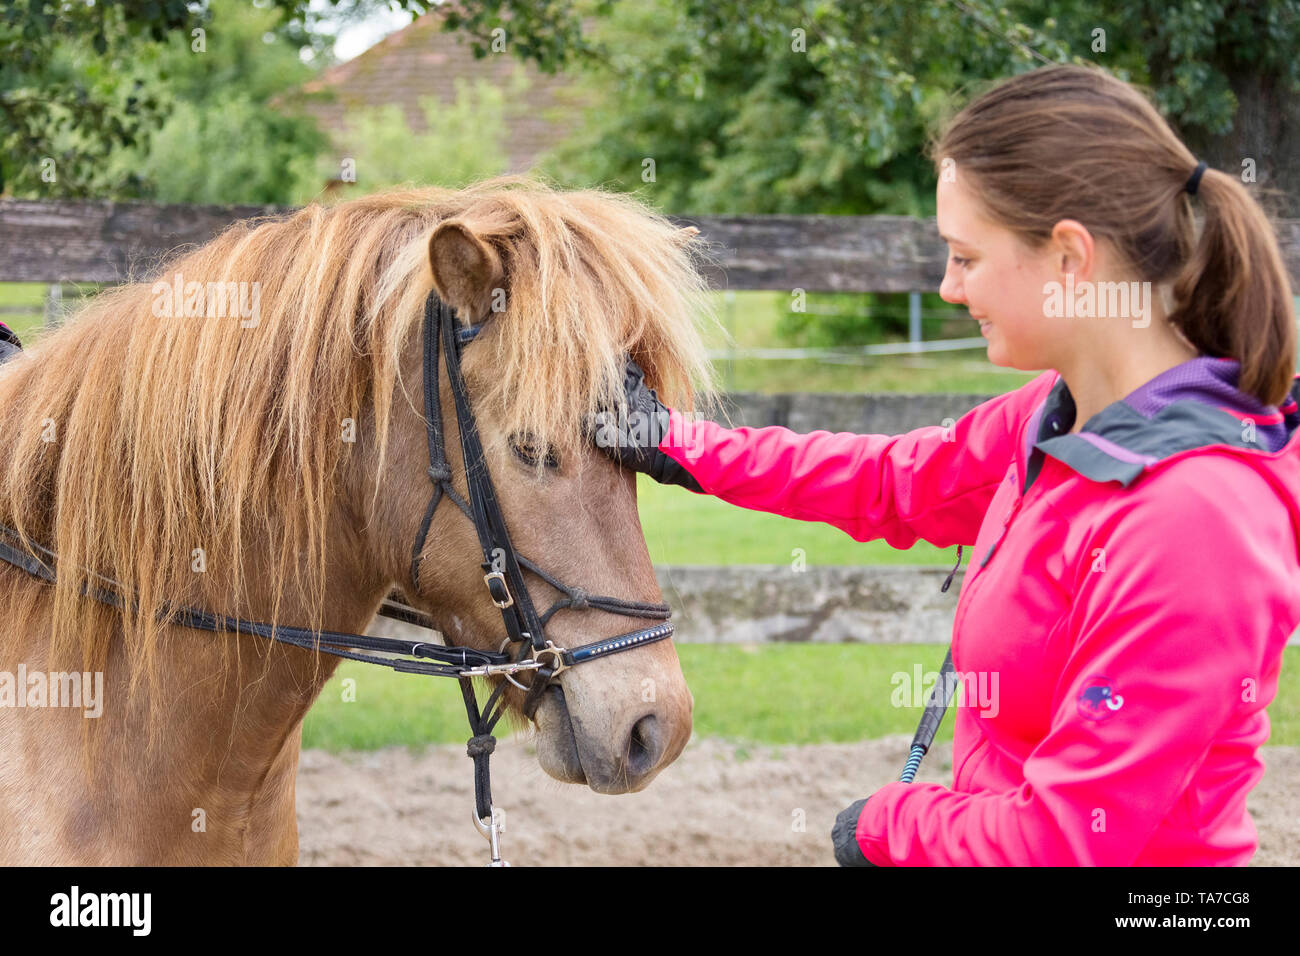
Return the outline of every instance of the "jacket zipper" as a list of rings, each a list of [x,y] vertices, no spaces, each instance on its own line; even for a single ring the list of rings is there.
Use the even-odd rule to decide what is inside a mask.
[[[992,544],[983,558],[980,563],[981,569],[985,567],[1008,532],[1010,523],[1019,510],[1024,499],[1024,495],[1018,495],[1014,504],[1004,517],[1003,522],[1003,527],[998,537]]]

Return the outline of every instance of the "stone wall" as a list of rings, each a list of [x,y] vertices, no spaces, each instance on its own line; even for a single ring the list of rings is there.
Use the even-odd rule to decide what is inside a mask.
[[[671,605],[679,643],[728,644],[782,642],[809,643],[947,643],[951,637],[955,609],[969,554],[966,550],[962,566],[945,594],[939,590],[951,568],[912,566],[820,566],[796,572],[789,566],[656,566],[656,574],[665,600]],[[413,639],[426,632],[398,622],[376,617],[370,630],[372,634]],[[1300,645],[1300,629],[1288,641],[1293,646]]]
[[[797,573],[789,566],[660,566],[655,567],[665,600],[672,606],[678,641],[685,643],[750,643],[779,642],[945,643],[950,640],[956,602],[965,570],[958,572],[946,594],[939,590],[952,567],[878,566],[810,567]]]
[[[897,434],[928,425],[945,425],[945,418],[955,421],[968,411],[992,396],[961,394],[875,394],[790,393],[773,395],[735,391],[726,395],[724,409],[731,424],[738,426],[762,427],[770,425],[781,425],[802,433],[821,429],[871,434]]]

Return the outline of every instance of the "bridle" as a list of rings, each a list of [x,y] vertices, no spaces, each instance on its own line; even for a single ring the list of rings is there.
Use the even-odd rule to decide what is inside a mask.
[[[501,814],[491,801],[489,759],[497,743],[491,732],[505,712],[504,691],[511,684],[526,692],[523,713],[531,720],[549,687],[570,667],[670,638],[674,631],[669,606],[590,594],[581,588],[566,585],[514,549],[496,496],[461,368],[461,351],[485,326],[459,327],[451,310],[432,291],[426,300],[423,327],[423,382],[432,494],[412,548],[411,585],[418,595],[421,558],[434,514],[445,496],[474,523],[483,555],[483,578],[490,600],[500,610],[506,635],[497,651],[262,623],[187,607],[164,606],[160,616],[164,622],[216,633],[250,634],[275,642],[390,668],[398,672],[458,678],[471,730],[467,751],[475,764],[475,824],[490,842],[493,865],[506,866],[500,855]],[[562,608],[593,609],[626,616],[659,620],[658,624],[573,648],[559,647],[546,637],[545,624]],[[56,582],[57,555],[0,523],[0,559],[50,584]],[[468,502],[454,489],[444,443],[439,392],[439,369],[444,356],[452,393],[468,491]],[[87,571],[89,581],[80,588],[86,596],[121,610],[130,603],[121,586],[109,578]],[[394,595],[382,602],[378,614],[433,630],[432,620]],[[527,569],[562,594],[545,612],[538,616],[523,575]],[[475,678],[502,678],[480,708],[471,680]],[[531,683],[521,685],[515,675],[533,671]],[[511,644],[519,645],[515,654],[506,650]]]
[[[533,661],[538,665],[522,710],[531,720],[548,686],[560,672],[575,664],[664,639],[673,633],[669,606],[588,594],[582,589],[565,585],[513,549],[488,468],[461,369],[460,351],[482,331],[482,324],[458,330],[454,317],[433,292],[426,301],[424,324],[424,400],[432,494],[412,550],[411,581],[418,594],[421,555],[436,510],[444,498],[450,499],[474,524],[483,554],[483,580],[493,604],[500,610],[507,637],[501,648],[513,642],[520,645],[517,661],[522,661],[531,649]],[[545,625],[557,611],[563,608],[595,609],[626,616],[661,619],[663,623],[568,650],[557,647],[545,637]],[[468,504],[453,488],[442,432],[438,377],[441,353],[445,353],[468,490]],[[522,574],[525,567],[563,594],[541,616],[537,614]]]
[[[426,539],[436,510],[444,498],[450,499],[473,522],[483,555],[483,580],[492,603],[499,609],[507,635],[501,646],[520,645],[511,665],[499,670],[508,682],[527,691],[522,712],[531,720],[547,689],[564,669],[671,637],[670,606],[589,594],[581,588],[567,586],[514,550],[495,492],[461,368],[461,349],[484,329],[482,323],[459,329],[454,316],[433,291],[424,304],[424,403],[429,455],[428,475],[434,486],[412,550],[411,583],[419,594],[419,572]],[[492,843],[494,864],[497,860],[499,822],[491,803],[487,760],[496,744],[490,733],[505,710],[500,698],[507,684],[499,684],[480,711],[468,680],[460,681],[473,734],[467,748],[475,763],[476,804],[475,822]],[[559,647],[546,638],[545,625],[556,612],[563,608],[594,609],[626,616],[659,619],[662,623],[570,649]],[[443,436],[439,383],[440,356],[444,354],[454,404],[469,499],[467,503],[453,488]],[[539,617],[523,576],[525,567],[563,594]],[[513,679],[513,670],[533,669],[533,679],[526,688]]]

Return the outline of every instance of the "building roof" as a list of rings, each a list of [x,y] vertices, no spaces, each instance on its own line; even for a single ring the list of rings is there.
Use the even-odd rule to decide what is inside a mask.
[[[442,31],[442,14],[435,8],[346,63],[332,67],[302,87],[305,110],[314,116],[340,149],[350,148],[348,123],[358,114],[389,104],[399,105],[412,129],[421,133],[428,129],[419,99],[435,95],[441,103],[455,103],[455,80],[482,80],[504,90],[511,90],[511,77],[521,69],[528,82],[522,95],[507,98],[506,135],[509,173],[527,172],[545,151],[560,142],[579,125],[585,101],[569,76],[545,74],[508,52],[490,53],[482,59],[475,59],[467,33]]]

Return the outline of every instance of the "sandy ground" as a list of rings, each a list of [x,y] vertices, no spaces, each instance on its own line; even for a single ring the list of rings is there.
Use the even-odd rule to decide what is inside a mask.
[[[830,865],[829,831],[838,810],[895,778],[903,763],[911,736],[902,735],[853,744],[745,748],[719,740],[697,740],[642,793],[609,797],[552,780],[541,771],[526,740],[502,740],[492,761],[494,802],[507,811],[504,856],[512,865]],[[472,765],[462,746],[437,746],[415,753],[402,748],[334,755],[316,749],[302,752],[298,786],[301,865],[482,865],[488,861],[487,842],[472,825]],[[1262,751],[1269,770],[1248,799],[1261,839],[1253,865],[1300,865],[1300,748],[1271,747]],[[929,754],[918,780],[951,783],[951,746],[943,746]]]

